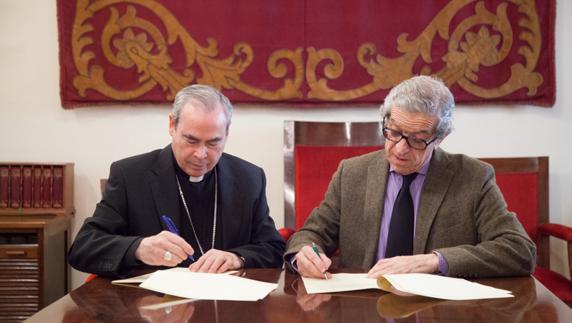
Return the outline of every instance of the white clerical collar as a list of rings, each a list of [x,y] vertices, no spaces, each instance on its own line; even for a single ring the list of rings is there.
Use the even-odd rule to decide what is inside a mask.
[[[204,175],[202,175],[198,177],[193,176],[189,176],[189,182],[196,183],[200,182],[204,179]]]

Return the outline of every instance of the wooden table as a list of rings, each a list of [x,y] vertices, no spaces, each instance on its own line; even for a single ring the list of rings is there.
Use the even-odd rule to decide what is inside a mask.
[[[468,301],[446,301],[420,297],[402,297],[376,290],[310,295],[306,293],[301,279],[291,272],[277,269],[250,269],[241,273],[246,277],[279,284],[278,288],[263,300],[252,302],[198,300],[151,310],[142,307],[178,299],[140,288],[112,285],[109,279],[99,277],[81,286],[31,317],[28,322],[134,322],[143,321],[167,323],[172,322],[376,322],[461,322],[532,322],[537,323],[572,322],[572,310],[532,277],[482,279],[474,281],[496,287],[511,290],[515,298]]]

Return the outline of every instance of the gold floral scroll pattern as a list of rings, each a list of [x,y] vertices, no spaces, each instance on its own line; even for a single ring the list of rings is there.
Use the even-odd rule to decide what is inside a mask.
[[[86,96],[87,89],[93,89],[112,99],[121,100],[129,100],[143,95],[158,85],[164,91],[167,100],[172,100],[179,89],[188,84],[193,83],[211,84],[219,89],[237,89],[252,96],[267,100],[278,100],[301,97],[300,87],[303,81],[302,47],[294,50],[282,49],[274,51],[267,60],[267,67],[271,76],[284,79],[282,87],[274,90],[260,89],[241,81],[240,77],[252,62],[254,58],[252,47],[246,43],[239,43],[234,46],[233,54],[225,58],[219,58],[217,41],[209,38],[207,46],[201,46],[191,37],[171,12],[158,2],[151,0],[101,0],[92,2],[88,0],[78,0],[72,36],[73,59],[78,72],[73,83],[80,96]],[[107,61],[118,67],[126,69],[136,67],[139,74],[139,88],[127,91],[115,89],[106,82],[103,67],[90,64],[96,53],[85,49],[95,41],[89,34],[94,28],[88,21],[98,12],[108,7],[111,13],[102,31],[101,41],[102,51]],[[185,69],[180,72],[171,68],[172,60],[168,52],[168,46],[181,41],[185,52]],[[145,7],[157,15],[163,23],[167,33],[166,38],[155,25],[137,16],[136,8],[132,4]],[[117,9],[112,6],[121,3],[130,3],[124,15],[120,16]],[[285,61],[289,61],[294,67],[294,76],[288,76]],[[191,67],[195,64],[199,65],[201,76],[197,77]],[[133,30],[145,31],[137,33]]]
[[[329,48],[317,49],[313,47],[306,48],[307,60],[304,65],[302,48],[275,50],[267,59],[267,70],[272,77],[282,80],[282,86],[276,89],[262,89],[242,81],[241,76],[253,62],[255,55],[251,45],[243,42],[234,45],[233,53],[227,57],[219,57],[217,40],[211,38],[205,47],[192,38],[169,10],[155,0],[78,0],[72,34],[72,46],[74,62],[78,73],[73,83],[80,96],[86,96],[86,90],[91,89],[115,100],[130,100],[141,96],[159,85],[165,94],[166,100],[171,100],[179,89],[190,83],[210,84],[220,89],[235,89],[254,97],[273,101],[303,98],[301,87],[305,81],[309,88],[308,98],[316,100],[341,101],[356,99],[393,86],[415,74],[414,65],[420,58],[425,64],[420,73],[438,75],[449,85],[457,84],[466,91],[478,97],[487,99],[503,97],[525,87],[531,97],[543,82],[542,75],[534,71],[539,58],[542,40],[535,0],[508,0],[498,5],[495,13],[486,9],[482,1],[470,0],[451,0],[416,38],[409,40],[409,34],[400,34],[397,40],[397,50],[403,55],[396,57],[386,57],[378,53],[374,43],[365,43],[358,48],[356,54],[357,61],[371,77],[371,82],[356,88],[340,90],[329,88],[328,81],[341,77],[344,73],[344,59],[337,50]],[[107,83],[103,67],[91,63],[96,54],[87,47],[97,42],[89,34],[95,28],[88,22],[96,13],[109,8],[110,14],[101,34],[101,49],[106,60],[117,67],[125,69],[136,68],[139,76],[137,88],[130,90],[119,90]],[[483,88],[476,84],[480,66],[495,66],[505,60],[513,46],[513,30],[507,15],[507,6],[512,3],[523,17],[517,23],[522,30],[517,37],[524,43],[517,51],[524,59],[525,64],[515,63],[510,67],[511,77],[495,88]],[[434,72],[428,64],[432,63],[431,49],[433,41],[438,36],[448,42],[448,51],[442,58],[444,66]],[[181,42],[185,51],[185,67],[181,72],[174,69],[167,49],[177,41]],[[166,36],[154,24],[137,16],[136,6],[144,7],[154,13],[163,23]],[[453,17],[462,9],[474,2],[475,13],[450,30]],[[129,4],[122,16],[113,5]],[[195,75],[193,65],[201,71],[200,76]],[[323,66],[322,74],[318,73],[319,66]]]
[[[425,63],[432,63],[431,46],[437,34],[443,39],[448,40],[448,52],[443,58],[445,65],[440,71],[432,71],[429,66],[422,67],[421,74],[435,74],[444,80],[449,86],[455,83],[471,94],[483,98],[496,98],[504,96],[524,87],[528,89],[528,95],[534,95],[543,81],[542,75],[534,71],[540,54],[541,36],[539,21],[534,0],[513,0],[502,3],[498,6],[496,14],[486,10],[483,1],[476,2],[474,15],[464,20],[449,35],[450,22],[457,12],[475,0],[453,0],[440,11],[420,35],[408,42],[408,34],[401,34],[397,40],[397,50],[404,55],[394,58],[389,58],[377,53],[376,46],[370,43],[364,44],[357,50],[357,60],[372,78],[372,82],[355,89],[337,91],[327,86],[328,79],[335,79],[343,74],[344,64],[341,56],[335,49],[322,49],[308,48],[308,57],[306,77],[311,90],[308,95],[311,98],[340,101],[358,98],[382,89],[388,89],[414,75],[413,66],[420,56]],[[518,37],[529,45],[518,48],[518,53],[524,57],[526,64],[517,63],[511,66],[511,76],[507,81],[495,88],[483,88],[475,84],[478,79],[479,66],[492,66],[500,63],[506,58],[513,44],[513,32],[506,13],[508,2],[514,3],[523,16],[518,25],[525,30]],[[318,79],[316,71],[318,63],[323,60],[330,61],[324,68],[325,78]],[[491,35],[489,27],[502,35],[502,45],[500,35]],[[477,33],[469,31],[475,26],[482,26]]]

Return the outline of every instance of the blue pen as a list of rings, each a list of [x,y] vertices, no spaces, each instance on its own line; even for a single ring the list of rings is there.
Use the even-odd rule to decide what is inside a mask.
[[[179,235],[179,231],[170,217],[166,215],[162,215],[161,218],[164,223],[167,227],[170,232],[175,234],[178,235]],[[195,262],[195,260],[193,256],[189,254],[188,258],[191,262]]]

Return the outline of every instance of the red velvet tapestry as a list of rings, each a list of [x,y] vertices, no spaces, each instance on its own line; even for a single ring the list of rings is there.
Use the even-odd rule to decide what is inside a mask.
[[[100,104],[169,103],[177,91],[185,85],[196,83],[209,84],[221,89],[234,102],[381,102],[391,87],[413,75],[430,74],[442,78],[451,88],[458,102],[475,103],[489,102],[530,104],[550,107],[555,101],[554,34],[555,0],[339,0],[299,0],[279,1],[257,0],[57,0],[59,32],[62,106],[68,108]]]

